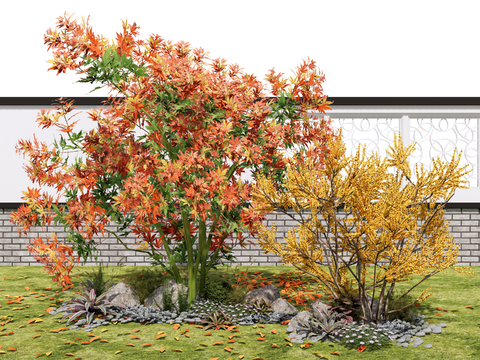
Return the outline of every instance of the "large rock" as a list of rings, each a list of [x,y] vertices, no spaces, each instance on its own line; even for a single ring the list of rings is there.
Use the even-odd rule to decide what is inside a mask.
[[[123,281],[111,287],[106,291],[106,296],[103,298],[109,302],[113,302],[118,303],[129,306],[134,306],[140,303],[140,299],[138,294],[136,290],[129,284],[127,284]]]
[[[271,304],[274,312],[284,315],[296,315],[298,312],[298,310],[284,299],[280,298],[276,300]]]
[[[188,295],[188,288],[182,284],[178,284],[173,280],[167,284],[161,286],[155,290],[145,299],[144,304],[145,307],[151,307],[163,310],[163,291],[165,286],[167,286],[172,296],[172,310],[179,311],[179,304],[178,300],[179,294],[179,290],[182,289]],[[140,305],[140,299],[136,290],[129,284],[127,284],[123,281],[109,288],[106,292],[105,300],[129,306],[135,306]]]
[[[179,292],[183,291],[185,297],[188,293],[188,287],[182,284],[178,284],[172,279],[167,285],[161,286],[154,291],[145,299],[144,304],[145,307],[151,307],[163,310],[163,291],[165,286],[167,286],[171,294],[172,298],[172,305],[174,311],[180,312],[178,299],[179,297]]]
[[[317,300],[311,304],[311,311],[313,314],[314,309],[318,311],[319,312],[327,312],[331,307],[331,306],[326,304],[319,300]]]
[[[288,322],[287,332],[296,332],[300,324],[298,320],[302,320],[304,322],[309,322],[313,315],[314,311],[314,309],[318,310],[320,312],[325,312],[332,307],[328,305],[319,300],[318,300],[311,304],[311,310],[309,311],[303,311],[299,313],[291,319],[289,323]]]
[[[275,301],[280,298],[280,293],[278,289],[275,285],[270,284],[270,285],[265,286],[258,289],[253,290],[247,293],[244,300],[244,303],[253,303],[257,300],[263,299],[269,306]]]
[[[299,320],[301,320],[306,323],[309,322],[312,317],[312,314],[308,311],[300,311],[295,317],[291,319],[286,330],[288,332],[296,332],[300,324],[299,325]]]

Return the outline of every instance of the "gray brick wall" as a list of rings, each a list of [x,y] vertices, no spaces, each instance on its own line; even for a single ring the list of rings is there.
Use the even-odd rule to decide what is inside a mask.
[[[0,209],[0,266],[44,266],[37,262],[27,248],[27,244],[33,237],[41,237],[46,244],[45,235],[50,235],[54,231],[58,231],[59,242],[65,242],[63,227],[53,226],[47,226],[46,229],[36,228],[31,230],[28,236],[20,236],[15,225],[10,222],[10,213],[14,209]],[[479,209],[470,209],[452,208],[446,210],[445,217],[449,222],[451,235],[460,246],[460,251],[457,266],[480,266],[480,216]],[[113,236],[106,232],[106,237],[98,247],[98,263],[89,258],[84,265],[82,258],[79,265],[96,266],[103,260],[104,265],[116,266],[123,257],[122,263],[127,266],[147,266],[151,264],[151,259],[142,253],[128,250]],[[237,259],[237,265],[268,266],[282,265],[279,257],[270,253],[265,254],[253,237],[249,236],[245,239],[254,242],[254,246],[247,242],[245,249],[238,246],[232,248]],[[274,222],[277,229],[276,239],[284,243],[283,237],[287,235],[287,231],[294,225],[298,227],[299,223],[281,212],[276,212],[267,215],[267,220],[263,223],[270,228]],[[131,248],[136,248],[134,236],[121,239]],[[288,210],[288,214],[292,214],[296,219],[300,219],[299,215],[292,210]],[[326,226],[325,222],[322,218],[322,224]],[[165,250],[159,252],[165,255]],[[305,211],[304,216],[310,213]],[[338,212],[342,216],[343,211]]]

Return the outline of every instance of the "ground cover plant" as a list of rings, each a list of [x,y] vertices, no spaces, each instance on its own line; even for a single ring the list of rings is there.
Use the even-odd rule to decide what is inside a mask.
[[[432,158],[433,169],[426,171],[423,164],[415,164],[415,182],[408,158],[415,148],[415,142],[405,148],[399,133],[395,134],[394,144],[386,151],[389,156],[381,160],[376,152],[365,158],[365,145],[360,145],[355,155],[346,157],[341,129],[335,142],[328,140],[329,152],[324,156],[325,168],[319,169],[310,165],[310,159],[298,167],[287,165],[286,191],[277,191],[267,176],[260,176],[253,188],[253,211],[281,211],[297,222],[300,226],[291,228],[284,239],[277,239],[275,224],[269,229],[261,223],[253,224],[259,235],[257,241],[262,249],[281,257],[283,263],[294,266],[300,270],[317,278],[329,289],[335,300],[346,307],[359,303],[361,314],[357,314],[366,323],[378,323],[389,320],[390,315],[401,310],[424,302],[430,295],[430,286],[402,308],[394,308],[399,302],[403,302],[412,290],[430,278],[451,267],[456,271],[466,274],[472,274],[468,267],[452,267],[457,263],[459,248],[449,230],[449,223],[444,216],[445,206],[455,193],[455,189],[468,189],[462,177],[471,172],[466,170],[469,166],[458,167],[462,152],[457,156],[457,148],[449,162],[443,162],[438,158]],[[422,277],[392,301],[392,294],[398,284],[411,279],[414,274]],[[286,211],[292,207],[301,217],[296,219],[293,214]],[[310,209],[311,215],[307,217],[302,214],[303,209]],[[337,211],[342,205],[345,211],[343,218]],[[366,268],[373,269],[367,282]],[[326,222],[326,227],[321,222],[320,214]],[[327,263],[327,272],[321,265]]]
[[[71,357],[77,359],[117,359],[121,358],[136,359],[156,358],[177,359],[292,359],[301,358],[354,359],[398,359],[402,358],[415,359],[477,359],[480,352],[478,339],[480,318],[478,314],[480,281],[477,275],[470,277],[461,276],[451,270],[428,279],[427,283],[438,291],[417,309],[431,322],[446,322],[447,326],[441,335],[427,335],[423,340],[434,345],[432,349],[391,346],[372,351],[368,346],[361,353],[358,347],[349,348],[341,344],[325,342],[299,344],[290,342],[286,337],[286,324],[262,324],[215,330],[202,328],[189,324],[183,324],[178,327],[164,324],[145,325],[138,323],[118,324],[98,327],[89,332],[66,330],[65,320],[59,324],[60,314],[53,316],[45,311],[77,296],[85,280],[94,278],[97,267],[78,267],[71,278],[75,288],[62,291],[61,287],[54,285],[49,277],[37,267],[2,267],[0,281],[0,358],[10,359],[57,358]],[[281,296],[300,310],[308,308],[312,301],[320,297],[324,301],[329,301],[331,295],[326,292],[319,296],[317,279],[299,272],[293,267],[248,267],[229,268],[224,266],[211,273],[229,280],[233,287],[240,286],[254,288],[271,283],[281,288]],[[116,283],[125,280],[141,286],[143,275],[150,271],[150,267],[105,267],[103,273],[104,280],[111,280]],[[157,283],[169,280],[168,276],[158,272]],[[397,284],[400,289],[409,287],[408,283]],[[412,290],[413,295],[418,296],[420,291]],[[156,278],[150,274],[149,280]]]

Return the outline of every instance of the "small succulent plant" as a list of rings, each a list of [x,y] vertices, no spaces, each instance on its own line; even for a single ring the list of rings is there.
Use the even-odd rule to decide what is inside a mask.
[[[261,315],[266,314],[271,311],[272,311],[271,305],[267,304],[265,300],[263,299],[256,299],[252,304],[253,307],[252,310],[253,311]]]
[[[71,308],[74,313],[69,319],[66,324],[70,323],[72,321],[83,314],[85,314],[87,320],[87,324],[90,325],[93,319],[94,315],[100,311],[106,315],[106,307],[115,306],[121,307],[127,309],[125,305],[117,303],[113,303],[106,301],[103,298],[108,294],[104,294],[98,297],[97,297],[94,288],[87,289],[82,283],[84,290],[84,295],[70,302],[73,307]],[[69,316],[65,315],[60,321],[60,322]]]
[[[316,336],[319,336],[319,340],[325,339],[326,340],[334,340],[334,333],[337,332],[349,323],[350,323],[350,319],[346,318],[343,314],[340,314],[330,309],[326,310],[319,311],[314,308],[313,315],[309,321],[305,321],[299,320],[299,326],[297,330],[297,334],[306,333],[307,335],[312,334]]]
[[[226,314],[222,311],[218,311],[216,310],[202,320],[202,325],[206,325],[205,330],[206,328],[206,330],[211,328],[216,330],[230,326],[234,323],[232,317]]]

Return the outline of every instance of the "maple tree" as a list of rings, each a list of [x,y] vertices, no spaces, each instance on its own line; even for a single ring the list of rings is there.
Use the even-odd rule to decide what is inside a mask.
[[[459,179],[471,171],[464,171],[467,166],[457,169],[461,154],[456,159],[456,149],[449,164],[433,158],[433,169],[426,173],[423,165],[415,167],[416,183],[412,182],[412,172],[407,158],[415,148],[413,143],[406,150],[399,134],[395,134],[394,146],[390,146],[386,153],[391,157],[380,162],[377,152],[365,160],[365,145],[358,148],[355,156],[346,157],[343,141],[329,142],[324,169],[316,168],[308,159],[300,167],[287,166],[286,188],[290,196],[278,191],[267,176],[260,176],[252,190],[253,210],[270,212],[280,210],[299,223],[299,227],[290,229],[284,243],[277,240],[275,223],[270,229],[260,223],[253,224],[259,235],[258,242],[264,250],[280,256],[285,264],[290,264],[320,280],[337,301],[352,305],[359,298],[363,321],[368,322],[380,322],[388,319],[389,314],[424,301],[433,293],[427,294],[429,289],[423,291],[417,299],[400,309],[390,310],[393,305],[424,281],[457,263],[458,247],[449,232],[448,223],[444,217],[445,205],[454,194],[456,188],[467,189],[462,184],[469,181]],[[396,283],[411,280],[413,274],[420,275],[421,279],[391,304],[389,302]],[[301,213],[300,220],[283,209],[293,208],[297,213],[302,209],[311,209],[311,214],[308,218]],[[455,272],[470,273],[468,268],[455,267]],[[343,219],[337,212],[343,204],[345,212]],[[387,171],[390,166],[396,168],[395,176]],[[326,229],[319,219],[321,213],[327,224]],[[321,265],[326,265],[329,269],[323,270]]]
[[[73,242],[75,246],[57,246],[57,238],[45,245],[40,237],[35,239],[29,251],[38,253],[37,260],[46,262],[48,270],[58,276],[54,279],[65,288],[71,285],[69,274],[73,265],[73,249],[78,251],[77,265],[81,256],[85,259],[96,247],[94,236],[110,233],[129,250],[145,253],[180,282],[182,275],[177,262],[186,254],[188,269],[189,302],[193,304],[196,287],[196,275],[200,274],[200,292],[204,286],[207,272],[223,252],[226,257],[231,249],[224,241],[237,233],[238,245],[245,246],[243,234],[253,223],[267,219],[265,215],[251,210],[249,204],[251,185],[238,177],[248,168],[253,170],[254,177],[261,173],[271,176],[281,189],[286,164],[300,164],[307,155],[319,167],[323,167],[323,156],[327,152],[326,141],[334,136],[329,119],[320,118],[318,123],[311,124],[312,112],[324,114],[331,104],[322,92],[323,77],[312,60],[303,61],[292,77],[286,79],[272,69],[266,78],[277,101],[270,101],[263,92],[264,85],[252,75],[246,74],[236,65],[227,65],[224,59],[209,60],[203,48],[193,49],[184,41],[174,44],[154,34],[146,40],[138,40],[139,26],[123,22],[123,31],[111,42],[93,32],[86,19],[79,23],[66,14],[58,19],[56,29],[46,31],[45,42],[53,53],[50,70],[57,71],[57,75],[73,69],[83,76],[79,81],[98,85],[95,89],[106,86],[110,89],[109,99],[101,109],[88,112],[89,118],[96,123],[96,128],[87,132],[75,132],[74,107],[73,102],[61,98],[56,108],[39,113],[37,121],[42,128],[58,127],[61,139],[51,144],[20,140],[17,147],[18,152],[30,159],[25,171],[33,182],[53,188],[58,192],[56,199],[39,189],[27,189],[24,195],[25,204],[11,215],[12,222],[23,226],[24,233],[31,227],[49,224],[53,221],[63,224],[68,232],[67,242]],[[129,233],[134,233],[142,244],[138,249],[129,249],[121,238]],[[120,225],[120,235],[106,227],[111,220]],[[285,157],[282,152],[287,149],[297,150],[292,157]],[[158,250],[163,246],[167,255],[167,264]],[[72,164],[68,157],[73,153],[79,155]],[[61,196],[66,198],[65,204],[58,203]],[[212,223],[207,237],[207,222]],[[198,251],[192,247],[198,239]]]

